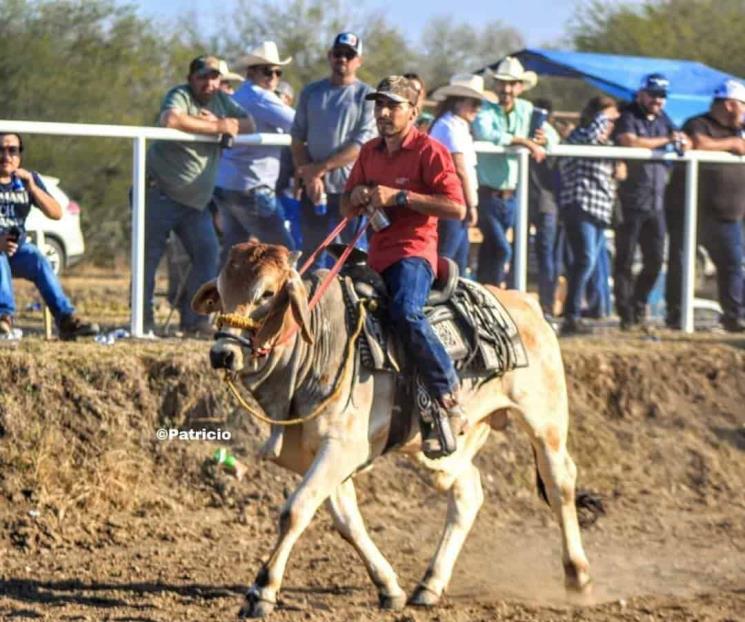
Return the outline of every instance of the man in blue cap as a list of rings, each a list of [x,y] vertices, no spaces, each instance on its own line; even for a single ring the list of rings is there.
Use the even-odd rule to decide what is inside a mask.
[[[628,164],[628,176],[619,186],[618,193],[621,204],[622,222],[617,226],[615,242],[614,291],[617,311],[620,317],[622,330],[630,330],[645,320],[647,301],[658,277],[663,263],[666,231],[664,212],[664,196],[670,173],[670,165],[660,161],[642,161],[630,160]],[[614,135],[615,142],[621,146],[651,149],[665,149],[669,146],[681,150],[687,149],[689,144],[686,135],[678,131],[664,110],[669,88],[669,80],[661,73],[652,73],[643,78],[635,101],[626,108],[616,123]],[[632,273],[632,265],[637,244],[641,249],[643,262],[642,271],[635,279]]]

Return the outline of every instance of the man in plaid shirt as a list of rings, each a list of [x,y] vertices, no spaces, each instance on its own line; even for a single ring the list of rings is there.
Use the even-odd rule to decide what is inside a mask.
[[[568,244],[572,253],[572,263],[568,271],[568,290],[564,312],[563,335],[588,333],[592,331],[580,322],[580,309],[586,286],[595,266],[605,229],[611,225],[614,204],[616,197],[615,163],[611,160],[580,158],[566,158],[561,164],[560,209],[564,220]],[[571,144],[594,145],[609,145],[609,138],[619,113],[615,100],[607,97],[595,97],[590,100],[582,112],[579,126],[572,132],[567,141]]]

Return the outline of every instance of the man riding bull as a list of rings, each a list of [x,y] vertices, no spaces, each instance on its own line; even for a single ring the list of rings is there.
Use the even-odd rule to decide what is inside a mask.
[[[422,313],[437,270],[437,223],[439,218],[463,220],[466,209],[462,188],[450,155],[445,147],[414,127],[418,114],[418,90],[415,82],[400,76],[390,76],[379,83],[376,91],[366,96],[375,102],[375,116],[379,136],[363,145],[349,177],[341,205],[343,215],[351,217],[366,213],[374,217],[376,209],[384,212],[391,225],[374,232],[370,242],[368,264],[381,274],[389,292],[388,315],[409,356],[431,396],[447,414],[452,432],[456,435],[463,432],[466,420],[458,400],[459,379],[450,356]],[[444,448],[433,429],[423,443],[424,453],[435,454]]]

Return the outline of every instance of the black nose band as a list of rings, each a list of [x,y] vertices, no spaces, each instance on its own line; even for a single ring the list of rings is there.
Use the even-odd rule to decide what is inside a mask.
[[[252,342],[248,339],[242,336],[233,334],[225,331],[217,331],[214,336],[214,340],[218,340],[225,339],[223,340],[233,341],[237,343],[243,347],[253,351],[253,346]]]

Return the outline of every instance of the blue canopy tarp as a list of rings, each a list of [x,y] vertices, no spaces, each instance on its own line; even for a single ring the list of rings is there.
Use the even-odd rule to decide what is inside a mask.
[[[614,97],[628,101],[632,101],[643,76],[656,72],[664,74],[670,80],[670,92],[665,110],[675,123],[681,125],[685,119],[708,110],[714,90],[726,79],[740,79],[697,62],[683,60],[539,49],[526,49],[514,54],[526,68],[540,75],[576,78],[581,79]],[[493,70],[499,63],[488,66]]]

